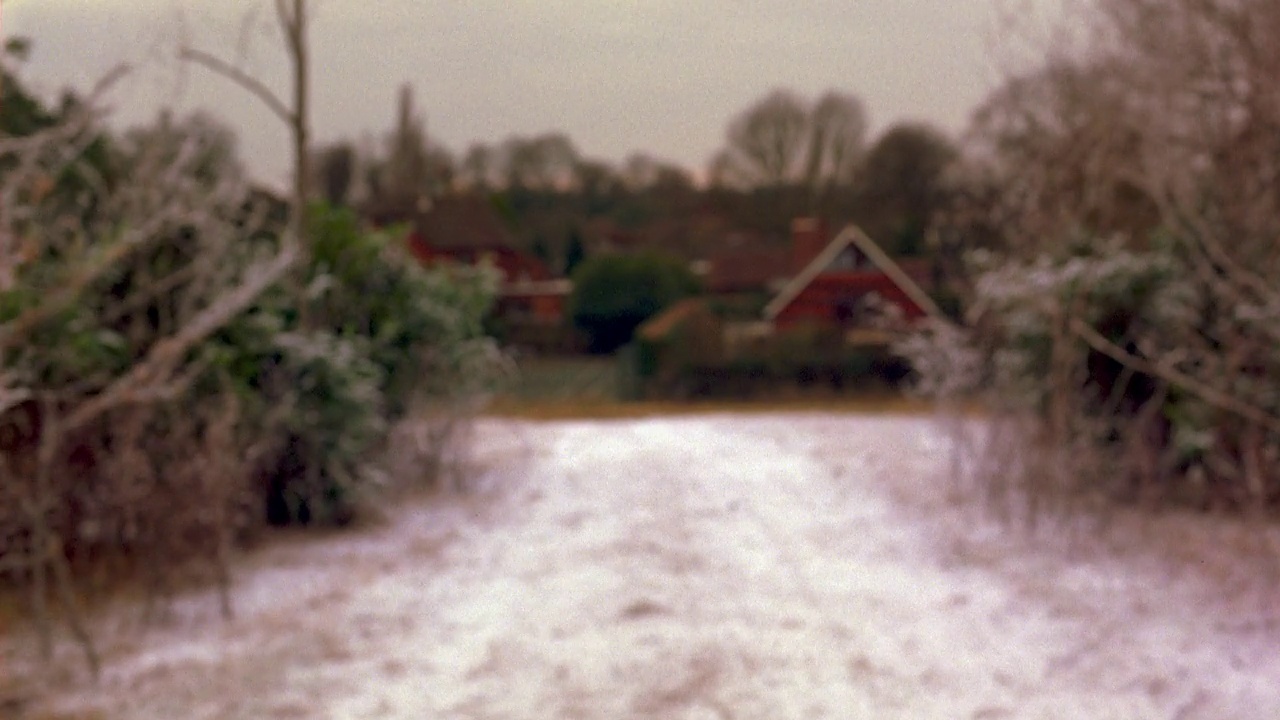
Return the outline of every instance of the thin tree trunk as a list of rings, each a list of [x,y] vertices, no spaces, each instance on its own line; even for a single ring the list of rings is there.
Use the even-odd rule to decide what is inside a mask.
[[[74,638],[84,654],[94,681],[99,681],[101,673],[101,659],[89,630],[75,592],[74,581],[64,553],[60,543],[55,539],[51,546],[51,562],[60,601],[66,615],[66,620]]]
[[[307,19],[305,0],[294,0],[293,7],[292,24],[288,31],[291,35],[290,42],[294,63],[294,104],[292,116],[295,171],[294,184],[295,238],[305,250],[309,248],[309,222],[306,214],[307,186],[310,176],[309,139],[309,54],[305,36]]]
[[[62,607],[68,627],[85,656],[95,683],[100,675],[100,658],[76,596],[74,582],[62,544],[49,525],[48,509],[57,506],[51,485],[53,468],[62,439],[62,427],[55,404],[46,398],[42,403],[43,422],[35,478],[35,489],[28,511],[32,524],[33,562],[34,581],[32,591],[33,606],[41,636],[41,651],[46,661],[52,660],[52,628],[47,604],[50,580]]]

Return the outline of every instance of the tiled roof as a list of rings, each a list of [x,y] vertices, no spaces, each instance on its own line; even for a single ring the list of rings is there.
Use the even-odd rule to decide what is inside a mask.
[[[436,201],[430,210],[421,217],[417,225],[419,240],[429,247],[438,250],[514,248],[514,239],[495,210],[487,199],[473,195],[457,195],[442,198]]]
[[[714,292],[727,292],[767,288],[771,283],[789,276],[792,254],[788,247],[750,247],[723,250],[708,257],[709,268],[704,282],[707,289]]]

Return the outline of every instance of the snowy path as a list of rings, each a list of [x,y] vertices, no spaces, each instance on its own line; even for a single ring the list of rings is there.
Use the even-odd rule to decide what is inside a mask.
[[[944,447],[927,420],[812,415],[519,425],[490,422],[481,431],[497,503],[409,509],[393,526],[361,535],[274,548],[250,560],[237,591],[238,619],[226,624],[214,619],[207,598],[180,602],[173,627],[148,633],[137,646],[117,646],[103,689],[91,697],[63,696],[65,704],[103,708],[111,718],[1085,718],[1280,718],[1280,630],[1274,617],[1243,601],[1206,605],[1214,590],[1195,576],[1173,577],[1133,561],[1078,559],[1034,549],[1013,552],[972,519],[942,502]]]

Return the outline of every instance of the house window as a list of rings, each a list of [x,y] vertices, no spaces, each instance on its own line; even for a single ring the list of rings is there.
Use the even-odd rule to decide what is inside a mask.
[[[859,325],[865,312],[864,304],[861,296],[850,295],[840,298],[835,305],[835,313],[836,319],[840,326],[844,328],[855,327]]]
[[[828,266],[827,270],[833,272],[846,272],[855,271],[866,268],[868,264],[864,255],[855,247],[851,246],[847,246],[836,256]]]

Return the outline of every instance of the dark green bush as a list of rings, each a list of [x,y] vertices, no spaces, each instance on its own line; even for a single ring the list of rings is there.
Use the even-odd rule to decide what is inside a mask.
[[[640,324],[669,305],[698,291],[698,280],[680,260],[653,253],[634,254],[600,256],[585,260],[574,273],[574,290],[570,298],[569,309],[574,324],[587,335],[590,351],[598,353],[611,352],[630,341],[635,330]]]

